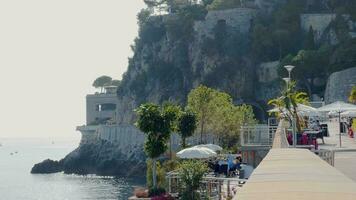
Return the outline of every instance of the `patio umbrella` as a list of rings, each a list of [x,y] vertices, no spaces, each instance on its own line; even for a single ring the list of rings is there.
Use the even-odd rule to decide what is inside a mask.
[[[345,111],[347,112],[343,112],[342,111],[341,116],[346,117],[356,117],[356,111]]]
[[[210,158],[216,156],[217,154],[213,151],[212,150],[205,147],[199,147],[201,148],[194,147],[190,147],[192,148],[187,148],[180,151],[176,154],[177,156],[177,157],[185,159],[192,159],[196,158],[199,159]]]
[[[214,151],[214,152],[223,150],[223,148],[218,145],[212,144],[201,144],[199,145],[193,146],[199,148],[204,147]]]
[[[339,125],[340,123],[341,114],[342,112],[351,111],[356,111],[356,105],[350,104],[351,103],[346,103],[342,101],[336,101],[336,102],[326,105],[322,107],[318,108],[318,111],[323,112],[336,112],[338,114],[339,120]],[[339,135],[339,142],[341,148],[341,132]]]
[[[310,106],[309,106],[303,104],[299,104],[298,102],[297,107],[297,111],[298,115],[311,117],[320,116],[320,112],[317,109]],[[280,109],[278,108],[274,108],[268,111],[269,112],[280,112]],[[287,111],[284,107],[282,110],[283,114],[286,114],[287,112]]]

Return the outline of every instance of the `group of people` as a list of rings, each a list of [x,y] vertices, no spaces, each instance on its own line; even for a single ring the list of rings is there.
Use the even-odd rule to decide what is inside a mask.
[[[209,161],[209,167],[214,171],[214,175],[217,176],[218,176],[221,174],[223,174],[228,177],[232,176],[236,176],[239,174],[239,170],[241,169],[242,160],[242,156],[240,151],[235,158],[232,154],[228,155],[226,159],[218,159],[214,161]]]

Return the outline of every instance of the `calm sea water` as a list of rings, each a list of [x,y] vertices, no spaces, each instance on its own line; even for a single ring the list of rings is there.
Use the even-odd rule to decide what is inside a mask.
[[[48,158],[55,159],[61,159],[68,153],[73,150],[78,146],[78,141],[74,139],[0,139],[1,146],[0,149],[0,200],[85,200],[114,199],[125,200],[132,195],[133,186],[140,186],[144,184],[144,180],[131,180],[119,178],[107,177],[102,177],[91,175],[85,176],[71,175],[67,175],[60,173],[45,175],[34,175],[29,173],[34,164]]]

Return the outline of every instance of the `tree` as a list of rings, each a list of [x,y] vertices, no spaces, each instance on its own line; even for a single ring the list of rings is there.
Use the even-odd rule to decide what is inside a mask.
[[[309,50],[315,50],[316,47],[314,35],[314,31],[312,26],[310,26],[308,34],[306,36],[304,47],[304,49]]]
[[[195,200],[200,199],[199,193],[195,192],[198,190],[204,174],[208,172],[208,169],[207,164],[201,161],[197,160],[191,160],[189,161],[185,161],[180,165],[178,170],[179,176],[182,181],[183,187],[182,199],[185,200]]]
[[[101,76],[96,79],[93,83],[92,86],[96,88],[100,88],[100,91],[103,92],[104,85],[105,86],[110,85],[112,80],[112,78],[108,76],[104,76],[106,75],[102,76]]]
[[[182,144],[181,142],[182,148],[185,148],[186,146],[186,138],[187,138],[193,135],[195,130],[197,126],[197,120],[196,116],[193,112],[187,111],[183,112],[182,112],[178,120],[178,132],[180,135],[182,139]]]
[[[285,89],[281,91],[281,96],[275,99],[270,100],[267,104],[272,105],[276,107],[280,110],[280,113],[287,111],[286,117],[290,120],[291,122],[293,118],[296,119],[296,123],[298,132],[302,131],[301,130],[301,125],[297,110],[298,104],[307,104],[308,102],[308,97],[306,93],[302,92],[298,92],[296,89],[296,82],[290,82]]]
[[[188,96],[188,103],[187,108],[196,114],[198,121],[200,137],[200,142],[203,143],[203,135],[207,132],[213,133],[218,137],[220,142],[225,146],[230,147],[237,143],[239,131],[241,126],[245,124],[250,124],[255,122],[253,112],[251,107],[244,105],[240,106],[236,106],[233,104],[232,97],[226,93],[222,92],[209,88],[205,86],[200,86],[191,91]]]
[[[144,149],[147,156],[152,159],[152,179],[153,187],[155,188],[157,187],[156,164],[156,159],[167,150],[167,142],[173,129],[172,125],[176,115],[173,110],[169,106],[161,107],[155,104],[150,103],[146,103],[139,106],[135,111],[137,113],[138,117],[136,125],[141,131],[145,133],[147,137],[145,143]]]
[[[351,91],[350,94],[349,98],[349,102],[354,103],[356,103],[356,86],[353,86]]]
[[[112,80],[111,83],[111,85],[119,87],[121,83],[121,81],[119,80]]]
[[[197,116],[199,120],[199,124],[200,140],[201,144],[203,141],[203,136],[205,133],[206,125],[211,122],[214,112],[214,105],[212,100],[214,97],[214,90],[205,86],[200,85],[195,89],[192,90],[188,95],[188,106],[187,104],[188,109],[194,112]]]

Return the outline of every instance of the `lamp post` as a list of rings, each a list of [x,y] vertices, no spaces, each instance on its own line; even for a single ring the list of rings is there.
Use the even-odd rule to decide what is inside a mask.
[[[291,80],[291,74],[292,70],[296,67],[291,65],[287,65],[283,67],[288,71],[288,78],[284,78],[282,79],[286,82],[287,88],[288,91],[289,83]],[[296,148],[296,143],[297,139],[296,132],[296,120],[293,115],[292,118],[292,126],[293,142],[293,147]]]

